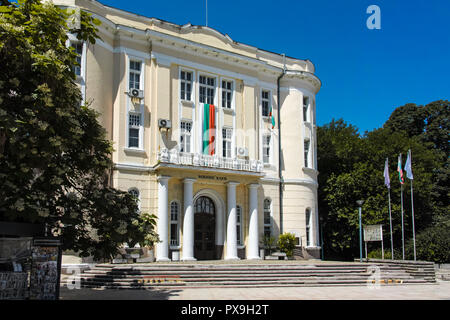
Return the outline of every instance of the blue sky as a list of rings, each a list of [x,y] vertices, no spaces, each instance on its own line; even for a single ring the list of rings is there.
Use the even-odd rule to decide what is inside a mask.
[[[322,87],[317,96],[317,124],[321,125],[330,122],[332,118],[341,118],[359,128],[361,133],[381,127],[395,108],[408,103],[424,104],[441,99],[450,99],[450,0],[340,0],[302,0],[290,1],[246,0],[230,0],[226,1],[208,0],[208,26],[228,35],[236,41],[296,58],[311,60],[315,64],[317,76],[322,80]],[[189,22],[194,25],[206,25],[205,0],[177,1],[148,1],[101,0],[103,4],[146,16],[153,17],[182,25]],[[365,12],[369,5],[378,5],[381,11],[381,30],[369,30],[365,24],[370,15]]]

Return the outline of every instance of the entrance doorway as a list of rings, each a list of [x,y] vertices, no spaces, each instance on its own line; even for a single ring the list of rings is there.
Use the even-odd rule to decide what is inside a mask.
[[[212,260],[216,258],[215,237],[215,209],[214,202],[209,197],[201,196],[196,200],[194,210],[194,255],[197,260]]]

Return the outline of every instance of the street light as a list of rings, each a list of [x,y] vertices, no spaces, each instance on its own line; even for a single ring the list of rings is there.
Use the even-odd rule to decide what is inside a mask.
[[[360,262],[362,262],[362,231],[361,214],[361,208],[364,202],[364,200],[357,200],[356,202],[359,208],[359,229],[360,247]]]

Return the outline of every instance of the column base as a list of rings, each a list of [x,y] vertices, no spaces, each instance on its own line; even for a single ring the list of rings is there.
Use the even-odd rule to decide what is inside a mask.
[[[228,257],[224,259],[226,260],[240,260],[240,258],[236,256],[237,257]]]
[[[261,257],[257,256],[250,256],[245,259],[249,260],[262,260]]]
[[[156,258],[156,261],[159,262],[170,262],[172,261],[168,258],[164,257],[162,258]]]
[[[197,261],[197,259],[193,257],[185,257],[187,258],[183,258],[180,260],[185,261]]]

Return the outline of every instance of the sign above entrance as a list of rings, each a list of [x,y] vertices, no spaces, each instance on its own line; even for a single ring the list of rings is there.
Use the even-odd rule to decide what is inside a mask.
[[[214,176],[200,175],[199,174],[198,178],[201,179],[215,180],[222,181],[226,181],[227,179],[227,177]]]

